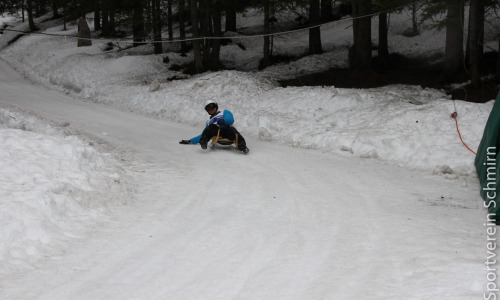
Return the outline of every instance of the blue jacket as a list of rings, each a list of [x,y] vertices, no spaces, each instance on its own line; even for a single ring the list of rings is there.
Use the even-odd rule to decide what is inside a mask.
[[[213,124],[217,124],[219,120],[224,120],[224,125],[232,125],[234,122],[233,114],[228,110],[224,110],[223,112],[218,112],[214,115],[210,117],[210,118],[206,123],[205,129],[209,126]],[[202,136],[202,134],[190,139],[191,143],[194,144],[200,143],[199,142]]]

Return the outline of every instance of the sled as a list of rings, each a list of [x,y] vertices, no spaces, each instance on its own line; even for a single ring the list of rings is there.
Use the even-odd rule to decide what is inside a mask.
[[[238,149],[238,135],[236,132],[235,136],[237,137],[233,140],[225,138],[220,137],[220,128],[217,133],[217,136],[214,136],[211,140],[211,146],[209,146],[213,149],[214,148],[216,144],[224,145],[225,146],[229,146],[234,144],[235,148]]]

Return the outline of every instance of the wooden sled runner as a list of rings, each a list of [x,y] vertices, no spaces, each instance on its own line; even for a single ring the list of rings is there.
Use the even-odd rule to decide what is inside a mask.
[[[238,134],[235,134],[236,138],[233,140],[225,138],[220,137],[220,128],[217,133],[217,136],[214,137],[210,140],[212,141],[210,146],[212,149],[214,148],[216,144],[227,146],[234,144],[235,148],[238,149]]]

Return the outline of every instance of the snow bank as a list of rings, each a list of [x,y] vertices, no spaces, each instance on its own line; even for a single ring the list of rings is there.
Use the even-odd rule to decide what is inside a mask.
[[[394,162],[403,166],[429,168],[434,168],[441,165],[448,165],[461,175],[474,173],[473,160],[475,156],[463,146],[457,134],[455,122],[450,116],[456,107],[459,114],[459,122],[462,135],[472,149],[478,148],[486,120],[494,102],[479,104],[449,100],[445,92],[413,86],[397,85],[368,90],[340,89],[333,87],[295,87],[281,88],[261,79],[256,75],[232,71],[204,75],[185,83],[166,84],[161,92],[156,95],[142,93],[136,97],[131,95],[131,106],[139,107],[141,102],[145,111],[152,114],[166,112],[165,117],[172,115],[192,124],[204,119],[204,113],[201,109],[204,98],[217,98],[220,105],[232,110],[237,121],[236,125],[243,132],[267,141],[274,141],[295,147],[310,148],[339,153],[348,153],[367,158],[376,158]],[[175,92],[171,91],[174,84]]]
[[[0,28],[4,28],[10,24],[11,23],[15,22],[16,18],[15,16],[9,15],[0,15]]]
[[[0,257],[1,273],[7,274],[11,271],[32,267],[45,253],[56,254],[64,243],[80,236],[97,222],[101,222],[110,208],[122,204],[130,199],[127,175],[111,158],[102,154],[75,136],[66,136],[49,126],[32,117],[27,117],[11,111],[0,109],[0,190]]]

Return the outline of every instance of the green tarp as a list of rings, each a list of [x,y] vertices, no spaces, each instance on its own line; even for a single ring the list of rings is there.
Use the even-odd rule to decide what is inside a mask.
[[[500,151],[500,91],[496,100],[487,122],[480,145],[479,146],[475,160],[475,167],[480,181],[481,189],[480,193],[484,200],[484,204],[488,209],[488,220],[495,221],[496,225],[500,225],[500,155],[498,155]]]

